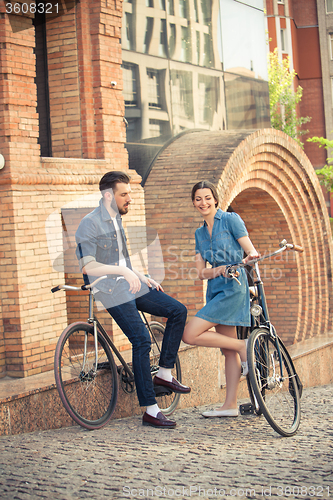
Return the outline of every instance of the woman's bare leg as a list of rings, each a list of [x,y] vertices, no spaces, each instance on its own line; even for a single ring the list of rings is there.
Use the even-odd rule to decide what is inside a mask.
[[[225,332],[232,332],[235,327],[224,325],[217,325],[197,317],[193,317],[185,327],[183,337],[183,341],[188,344],[209,347],[215,347],[234,351],[239,354],[241,361],[246,361],[247,357],[246,350],[246,345],[244,340],[239,340],[233,337],[233,334],[227,334],[209,330],[214,326],[219,327],[223,326]]]
[[[226,396],[224,404],[217,410],[237,409],[237,395],[240,377],[241,370],[240,363],[240,358],[237,352],[230,350],[226,349],[222,349],[223,353],[225,357],[225,367],[226,389]],[[219,334],[227,336],[232,338],[237,339],[237,332],[236,327],[229,326],[223,325],[216,325],[215,329]]]

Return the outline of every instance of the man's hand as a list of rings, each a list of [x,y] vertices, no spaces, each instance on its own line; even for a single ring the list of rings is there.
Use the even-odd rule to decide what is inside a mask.
[[[155,287],[158,291],[160,291],[164,292],[163,287],[162,289],[161,285],[151,278],[143,275],[140,275],[140,278],[142,282],[146,284],[149,288]]]
[[[147,278],[147,282],[146,284],[150,287],[154,287],[159,291],[165,292],[164,291],[161,285],[157,282],[151,278]]]
[[[123,274],[124,278],[126,279],[130,286],[129,291],[134,294],[136,294],[141,288],[141,282],[139,278],[133,271],[128,268],[127,267],[125,271]]]

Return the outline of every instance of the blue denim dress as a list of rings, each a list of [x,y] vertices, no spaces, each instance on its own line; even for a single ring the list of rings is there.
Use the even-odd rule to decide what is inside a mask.
[[[229,279],[221,276],[208,280],[206,296],[206,305],[195,315],[198,317],[210,322],[223,325],[242,326],[250,326],[250,303],[249,290],[246,272],[244,269],[239,269],[240,275],[237,279],[241,282],[241,286],[233,279]],[[224,212],[218,208],[215,218],[211,238],[206,223],[196,230],[195,236],[196,246],[196,253],[200,253],[203,259],[214,267],[236,263],[241,261],[243,257],[243,250],[237,240],[240,238],[248,235],[245,225],[239,215],[235,213]]]

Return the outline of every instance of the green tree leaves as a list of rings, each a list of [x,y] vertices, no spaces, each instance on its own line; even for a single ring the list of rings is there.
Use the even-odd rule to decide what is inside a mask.
[[[272,128],[283,131],[299,143],[302,148],[303,144],[298,137],[308,132],[308,130],[301,130],[300,127],[312,119],[309,117],[297,117],[297,104],[301,101],[303,89],[300,85],[295,92],[293,83],[294,79],[297,75],[295,71],[289,71],[289,56],[281,61],[278,56],[277,47],[274,51],[269,53],[268,77],[269,91],[271,124]]]

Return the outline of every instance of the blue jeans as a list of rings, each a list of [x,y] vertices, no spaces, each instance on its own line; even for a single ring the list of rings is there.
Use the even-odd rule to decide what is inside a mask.
[[[163,292],[150,288],[142,283],[140,293],[136,296],[129,292],[129,283],[123,279],[118,281],[114,293],[110,295],[99,292],[95,296],[105,307],[132,344],[132,354],[133,368],[138,399],[140,406],[148,406],[156,403],[155,395],[150,368],[150,357],[151,344],[150,335],[138,311],[142,311],[153,315],[167,318],[166,325],[159,362],[159,366],[167,368],[173,368],[182,337],[187,315],[187,310],[185,306]],[[112,295],[115,295],[117,305],[112,306]]]

